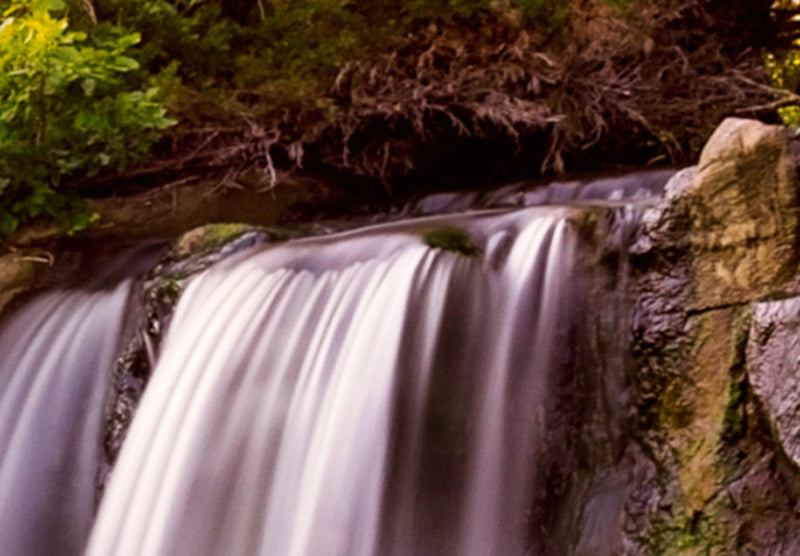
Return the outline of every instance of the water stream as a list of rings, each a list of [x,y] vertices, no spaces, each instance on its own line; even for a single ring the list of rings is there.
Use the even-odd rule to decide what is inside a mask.
[[[539,554],[552,544],[553,496],[580,498],[567,483],[560,492],[553,484],[554,469],[565,463],[555,454],[583,441],[553,437],[567,426],[555,403],[571,391],[573,377],[600,373],[586,357],[588,341],[582,338],[591,311],[594,256],[586,228],[625,205],[592,209],[557,206],[482,211],[430,217],[253,249],[227,258],[191,280],[181,296],[148,385],[92,526],[104,400],[131,281],[125,279],[113,290],[48,294],[18,313],[0,334],[0,555],[168,556],[257,555],[315,556]]]
[[[108,291],[53,292],[37,300],[20,312],[0,330],[0,491],[0,555],[43,556],[81,554],[91,527],[95,508],[95,483],[100,460],[99,440],[102,433],[102,412],[130,285],[129,279]]]

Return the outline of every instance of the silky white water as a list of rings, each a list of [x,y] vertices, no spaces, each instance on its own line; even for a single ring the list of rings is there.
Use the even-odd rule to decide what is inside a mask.
[[[219,264],[192,281],[180,300],[151,380],[112,475],[86,552],[87,556],[266,555],[451,555],[525,554],[531,533],[528,512],[542,426],[540,413],[555,352],[566,349],[564,331],[579,294],[571,292],[577,238],[566,209],[530,210],[433,221],[271,247]],[[477,257],[430,247],[421,239],[427,227],[463,226],[483,252]]]
[[[10,556],[81,555],[89,534],[95,510],[95,485],[100,459],[103,420],[102,411],[131,281],[124,281],[110,291],[56,292],[45,295],[19,312],[0,331],[0,518],[0,554]]]

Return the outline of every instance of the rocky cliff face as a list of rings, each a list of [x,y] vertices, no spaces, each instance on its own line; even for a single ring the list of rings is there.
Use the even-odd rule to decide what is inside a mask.
[[[633,553],[682,554],[800,554],[798,447],[798,394],[800,325],[797,270],[798,214],[797,145],[785,130],[751,121],[731,119],[724,121],[704,149],[698,166],[679,173],[670,183],[660,204],[649,210],[633,251],[635,315],[633,324],[635,364],[632,371],[647,476],[628,510]]]

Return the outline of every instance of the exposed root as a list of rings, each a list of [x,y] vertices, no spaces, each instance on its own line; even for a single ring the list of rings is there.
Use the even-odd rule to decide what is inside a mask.
[[[44,253],[32,255],[21,256],[16,260],[22,261],[33,262],[43,264],[52,267],[55,261],[54,256],[49,252],[44,252]]]
[[[564,172],[567,160],[604,142],[607,150],[614,141],[626,149],[636,142],[653,157],[660,151],[676,163],[692,158],[702,142],[726,114],[759,115],[774,107],[797,102],[797,97],[767,86],[759,54],[746,51],[733,60],[705,25],[713,25],[699,2],[676,2],[668,9],[662,4],[658,10],[644,10],[639,21],[627,23],[603,13],[602,8],[588,1],[583,12],[572,14],[569,45],[554,44],[507,19],[493,25],[451,26],[430,25],[390,54],[346,66],[336,80],[335,91],[346,111],[334,125],[337,134],[328,142],[341,145],[341,152],[325,149],[328,162],[384,179],[404,174],[416,167],[419,151],[436,142],[463,136],[492,140],[503,136],[519,149],[522,139],[541,131],[546,137],[540,171]],[[391,144],[391,160],[380,159]]]
[[[344,65],[329,95],[337,110],[332,114],[308,107],[265,109],[227,119],[224,124],[187,123],[172,135],[173,145],[164,144],[164,161],[128,174],[132,179],[154,174],[217,173],[220,190],[236,186],[243,171],[255,168],[261,173],[265,191],[273,189],[279,180],[276,168],[309,165],[374,178],[391,194],[396,181],[414,171],[424,171],[437,147],[468,140],[507,144],[511,150],[535,157],[541,173],[563,172],[580,157],[633,155],[639,161],[665,159],[681,164],[694,159],[705,140],[726,115],[742,115],[771,118],[777,108],[798,103],[800,96],[768,86],[760,53],[742,48],[728,29],[717,36],[718,14],[729,15],[730,10],[713,10],[715,0],[667,0],[645,4],[634,11],[634,19],[615,17],[602,1],[586,0],[576,3],[566,29],[553,40],[526,26],[506,7],[457,24],[434,22],[403,40],[393,51]]]

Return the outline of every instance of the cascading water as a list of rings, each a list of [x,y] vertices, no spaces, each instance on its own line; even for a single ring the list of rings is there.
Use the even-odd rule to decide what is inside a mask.
[[[18,315],[1,334],[0,405],[0,555],[52,554],[97,556],[220,555],[361,555],[618,554],[618,533],[608,532],[621,511],[625,487],[609,490],[607,478],[624,482],[621,415],[619,377],[609,370],[601,377],[587,329],[595,277],[587,271],[599,255],[587,247],[592,226],[613,213],[630,225],[630,213],[601,202],[602,208],[543,207],[430,217],[252,250],[232,256],[192,279],[182,294],[158,353],[156,366],[116,464],[86,546],[92,518],[103,402],[129,284],[126,280],[112,293],[50,294]],[[613,199],[643,191],[634,182],[589,196]],[[507,190],[492,202],[504,206],[541,202]],[[550,188],[559,201],[586,196],[574,186]]]
[[[280,246],[213,269],[191,284],[180,301],[162,353],[111,480],[88,552],[92,555],[131,554],[163,555],[242,554],[330,555],[523,553],[526,540],[525,515],[539,426],[536,415],[563,322],[576,238],[562,213],[533,211],[471,219],[468,232],[486,247],[484,256],[473,258],[427,247],[417,235],[402,229]]]
[[[95,484],[100,461],[100,440],[102,429],[102,411],[131,281],[126,279],[111,291],[53,292],[36,301],[16,315],[0,332],[0,481],[0,555],[27,556],[77,555],[81,553],[88,537],[95,511]]]

